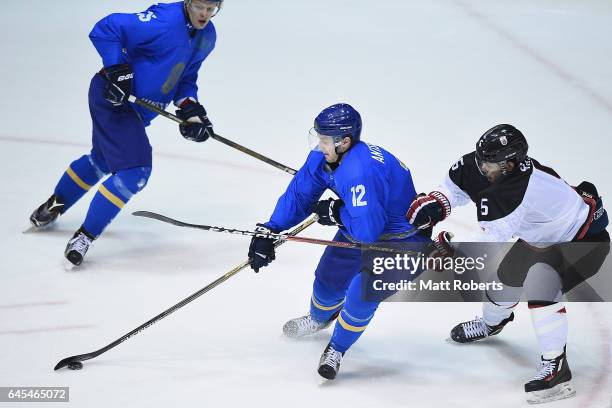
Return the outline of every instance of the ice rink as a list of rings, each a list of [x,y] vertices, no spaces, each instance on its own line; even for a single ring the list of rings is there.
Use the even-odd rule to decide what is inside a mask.
[[[134,210],[151,210],[187,221],[247,229],[267,219],[291,176],[212,140],[200,145],[182,139],[175,124],[160,117],[147,129],[154,149],[154,171],[146,189],[134,198],[89,252],[81,270],[66,273],[63,267],[63,247],[82,221],[95,188],[59,220],[54,230],[23,235],[31,211],[46,199],[70,161],[89,151],[91,130],[86,94],[91,77],[102,65],[87,36],[95,22],[111,12],[138,12],[148,8],[149,1],[4,0],[0,17],[1,85],[0,114],[0,173],[2,224],[0,235],[0,386],[69,386],[72,407],[389,407],[527,407],[522,386],[535,374],[540,355],[526,305],[517,306],[516,320],[491,341],[461,347],[445,342],[451,327],[480,313],[480,304],[384,303],[363,336],[345,356],[337,380],[324,383],[315,370],[331,331],[300,342],[281,337],[282,323],[307,311],[314,269],[323,248],[293,242],[282,246],[273,265],[254,275],[250,268],[122,345],[86,363],[82,371],[52,371],[59,359],[99,349],[225,273],[245,259],[249,238],[183,229],[129,215]],[[612,3],[607,0],[389,0],[384,1],[228,0],[216,19],[217,47],[199,74],[200,97],[219,134],[297,169],[308,155],[307,136],[314,117],[324,107],[344,100],[359,109],[364,121],[363,139],[389,149],[411,168],[417,191],[432,190],[459,156],[472,150],[477,137],[496,123],[513,123],[528,137],[531,156],[554,168],[572,185],[591,179],[611,206],[612,50]],[[578,303],[567,305],[570,328],[568,355],[577,391],[576,398],[552,403],[551,407],[612,408],[612,305]],[[474,206],[459,209],[443,227],[460,235],[476,226]],[[335,230],[313,225],[303,235],[331,239]]]

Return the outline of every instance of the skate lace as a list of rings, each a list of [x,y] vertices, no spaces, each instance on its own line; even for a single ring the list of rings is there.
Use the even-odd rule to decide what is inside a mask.
[[[488,336],[489,332],[488,327],[484,321],[482,317],[476,317],[473,321],[467,322],[462,325],[464,332],[467,338],[470,338],[480,336]]]
[[[342,358],[342,353],[341,353],[337,351],[332,347],[330,347],[325,353],[325,358],[323,364],[328,365],[332,367],[336,367],[339,363]]]
[[[87,237],[83,234],[79,234],[71,244],[70,250],[74,250],[78,252],[82,255],[84,255],[87,251],[92,241]]]
[[[543,360],[540,364],[539,370],[537,374],[533,379],[534,380],[542,380],[551,375],[555,372],[556,367],[555,360]]]
[[[299,319],[295,322],[297,324],[299,331],[311,330],[315,330],[319,327],[320,323],[312,319],[311,315],[306,315]]]

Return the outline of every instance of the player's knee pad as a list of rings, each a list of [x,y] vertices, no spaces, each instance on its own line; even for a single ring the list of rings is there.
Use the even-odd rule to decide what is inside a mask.
[[[313,284],[313,291],[310,304],[310,314],[317,320],[322,321],[326,321],[332,318],[343,305],[345,295],[344,291],[327,285],[319,279],[317,277]]]
[[[563,283],[559,270],[545,263],[538,263],[531,267],[524,283],[524,293],[527,300],[547,302],[557,302],[561,300],[563,295],[562,293]]]
[[[151,173],[151,167],[138,167],[129,169],[119,170],[110,180],[112,180],[113,186],[127,201],[134,195],[141,191],[146,185]]]
[[[93,158],[91,155],[84,155],[72,162],[68,168],[67,171],[68,176],[78,185],[83,189],[87,190],[94,185],[103,177],[108,174],[108,170],[105,171]]]
[[[333,286],[327,284],[319,278],[315,278],[313,285],[313,300],[321,304],[326,305],[330,305],[343,302],[345,295],[345,291],[337,288]]]
[[[98,158],[95,157],[91,154],[85,156],[90,165],[96,174],[99,180],[100,179],[107,174],[111,173],[106,164],[106,163]]]
[[[361,273],[353,278],[346,294],[346,300],[343,311],[346,311],[349,316],[357,321],[368,321],[372,318],[380,303],[377,301],[366,301],[362,295]]]

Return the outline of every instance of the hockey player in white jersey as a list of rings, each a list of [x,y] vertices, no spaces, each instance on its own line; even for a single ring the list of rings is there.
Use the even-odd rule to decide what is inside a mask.
[[[610,238],[606,229],[608,218],[596,189],[591,183],[585,182],[573,189],[552,169],[541,165],[527,155],[528,145],[522,133],[512,125],[502,124],[489,129],[477,142],[475,151],[465,155],[452,166],[438,190],[417,196],[413,201],[406,216],[410,223],[421,228],[429,228],[448,217],[452,208],[472,202],[476,204],[480,229],[464,240],[468,242],[506,242],[513,238],[518,238],[499,266],[497,274],[510,287],[523,287],[541,352],[541,361],[537,375],[525,385],[528,403],[544,402],[573,396],[575,391],[571,383],[571,373],[566,356],[566,345],[568,326],[565,306],[560,302],[562,293],[566,293],[599,270],[609,252]],[[488,302],[483,303],[483,316],[457,325],[451,330],[451,339],[459,343],[468,343],[496,335],[514,318],[513,309],[517,304],[520,291],[515,298],[498,300],[498,295],[487,293]],[[548,275],[545,287],[548,294],[530,294],[530,281],[525,281],[528,273],[534,269],[539,276]],[[573,251],[582,251],[579,264],[564,264],[563,252],[569,245],[573,245]],[[450,234],[443,231],[437,235],[445,244],[450,255],[454,249]],[[593,243],[576,245],[567,243],[576,241]]]

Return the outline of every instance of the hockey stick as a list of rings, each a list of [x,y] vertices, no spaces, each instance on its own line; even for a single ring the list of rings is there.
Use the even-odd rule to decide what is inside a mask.
[[[212,138],[226,145],[238,150],[275,167],[292,175],[294,175],[298,172],[295,169],[288,167],[248,148],[223,137],[217,134],[213,134]],[[181,124],[187,124],[187,123],[175,115],[160,108],[150,103],[132,95],[128,95],[128,101],[157,113],[162,116]]]
[[[72,369],[78,369],[82,368],[81,362],[87,360],[92,359],[108,351],[134,336],[201,296],[235,275],[250,264],[250,259],[243,262],[213,282],[154,317],[140,326],[100,349],[92,352],[65,358],[58,362],[54,369],[57,370],[67,366]],[[293,236],[299,233],[311,225],[316,222],[316,217],[311,217],[292,230],[288,235]],[[275,247],[282,245],[286,240],[279,240],[275,242]]]
[[[282,241],[289,241],[345,248],[363,250],[374,250],[383,252],[400,253],[398,252],[417,255],[417,251],[398,251],[397,249],[368,244],[364,244],[349,242],[344,242],[304,237],[298,237],[293,234],[262,233],[255,231],[242,230],[206,225],[186,223],[160,214],[148,211],[135,211],[132,215],[154,219],[160,221],[181,227],[199,229],[209,231],[248,236],[266,238],[270,238]],[[418,229],[413,229],[407,232],[406,238],[419,232]]]

